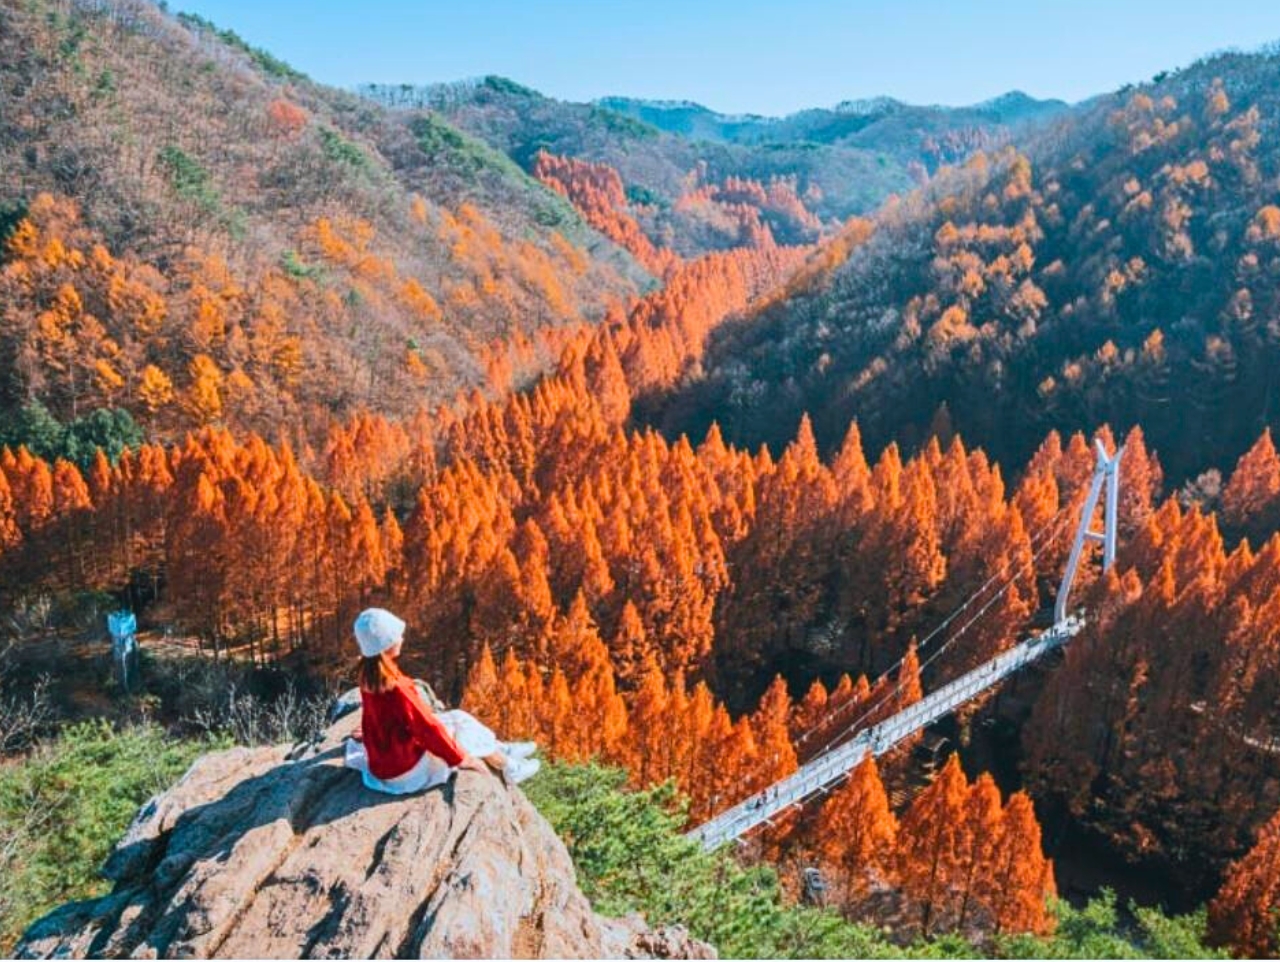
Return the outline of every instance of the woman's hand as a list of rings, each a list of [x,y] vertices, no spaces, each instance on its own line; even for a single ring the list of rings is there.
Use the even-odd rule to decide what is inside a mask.
[[[480,759],[471,755],[469,755],[457,766],[459,770],[468,770],[483,773],[487,773],[489,770],[488,766]]]

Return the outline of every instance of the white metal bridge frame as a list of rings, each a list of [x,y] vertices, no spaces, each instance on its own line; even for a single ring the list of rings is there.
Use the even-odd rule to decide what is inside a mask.
[[[1063,646],[1084,627],[1084,616],[1066,612],[1070,591],[1087,541],[1102,544],[1104,571],[1114,564],[1121,448],[1112,456],[1097,442],[1097,463],[1053,609],[1055,622],[1050,628],[1012,647],[882,721],[855,734],[853,738],[815,757],[789,776],[717,815],[689,834],[709,850],[739,838],[790,809],[837,786],[868,755],[881,756],[917,732],[938,721],[962,705],[1050,651]],[[1093,516],[1105,487],[1103,532],[1093,531]],[[968,622],[955,637],[968,628]]]

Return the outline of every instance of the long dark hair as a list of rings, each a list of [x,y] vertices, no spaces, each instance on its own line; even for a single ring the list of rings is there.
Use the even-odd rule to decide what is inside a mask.
[[[371,657],[360,657],[357,669],[358,684],[362,691],[377,693],[388,691],[397,684],[401,676],[401,672],[394,659],[385,651]]]

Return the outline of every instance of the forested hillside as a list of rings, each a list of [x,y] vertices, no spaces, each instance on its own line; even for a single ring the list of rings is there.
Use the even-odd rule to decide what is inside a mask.
[[[708,352],[706,375],[656,405],[663,426],[697,433],[717,419],[732,439],[777,444],[789,437],[803,410],[811,413],[822,449],[832,452],[855,415],[872,447],[896,439],[912,445],[949,424],[1011,466],[1022,464],[1048,430],[1140,424],[1177,483],[1209,467],[1226,469],[1277,416],[1274,400],[1276,285],[1280,211],[1276,206],[1276,118],[1280,108],[1280,56],[1226,54],[1172,75],[1161,82],[1100,99],[1087,110],[1018,146],[976,158],[939,176],[927,189],[881,211],[873,240],[722,332]]]
[[[751,191],[774,191],[779,184],[798,196],[815,220],[782,233],[772,224],[778,242],[814,239],[819,223],[837,224],[853,215],[869,213],[892,193],[909,191],[944,164],[960,161],[976,151],[998,147],[1020,130],[1047,121],[1066,106],[1013,95],[971,108],[916,107],[885,99],[802,112],[785,118],[728,118],[693,104],[648,103],[615,96],[590,105],[559,101],[508,80],[490,76],[478,81],[424,88],[372,85],[361,90],[380,103],[431,109],[532,170],[540,152],[567,156],[616,169],[650,234],[685,255],[739,243],[699,207],[724,192],[727,200],[759,206]]]
[[[875,207],[889,192],[909,189],[912,182],[904,164],[886,160],[870,151],[809,143],[781,143],[759,148],[733,144],[690,141],[602,105],[561,102],[498,76],[479,81],[425,88],[369,87],[361,91],[381,103],[428,108],[530,169],[540,150],[617,168],[637,203],[654,208],[653,217],[667,213],[684,193],[731,178],[768,182],[774,178],[793,179],[808,193],[818,214],[825,220],[837,220]]]
[[[7,174],[0,195],[7,258],[0,281],[0,350],[7,372],[0,399],[7,417],[37,398],[61,421],[100,406],[120,406],[161,436],[215,421],[262,430],[326,421],[362,406],[400,414],[486,384],[487,352],[495,341],[599,321],[609,303],[624,301],[652,283],[643,269],[585,225],[575,211],[501,155],[428,114],[391,114],[355,96],[316,84],[265,52],[197,18],[168,16],[141,0],[107,4],[6,4],[0,11],[0,162]],[[554,359],[554,347],[544,347],[542,364]]]

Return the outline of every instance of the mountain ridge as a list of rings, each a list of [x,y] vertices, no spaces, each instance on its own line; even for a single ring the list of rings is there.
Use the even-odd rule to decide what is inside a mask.
[[[556,100],[509,79],[491,76],[456,83],[424,86],[366,85],[357,89],[382,103],[431,110],[511,157],[519,166],[530,170],[539,151],[610,165],[627,185],[670,207],[688,190],[690,178],[698,185],[736,178],[766,182],[775,177],[794,178],[798,194],[811,190],[814,213],[830,223],[871,212],[891,195],[908,192],[940,166],[968,157],[973,151],[1007,143],[1015,126],[1047,121],[1069,108],[1055,101],[1036,101],[1011,123],[990,108],[935,108],[904,105],[882,114],[858,114],[819,107],[778,118],[720,115],[700,105],[679,103],[667,109],[646,106],[648,102],[615,97],[584,103]]]
[[[705,430],[712,411],[736,410],[730,436],[742,443],[781,443],[808,410],[824,450],[835,450],[850,419],[856,418],[873,448],[896,440],[911,447],[926,440],[943,405],[945,422],[1007,464],[1021,464],[1047,430],[1142,424],[1176,480],[1211,466],[1224,471],[1276,417],[1269,387],[1275,264],[1276,117],[1280,115],[1280,56],[1227,53],[1169,75],[1162,81],[1096,98],[1018,145],[959,164],[879,214],[873,238],[809,272],[804,285],[788,284],[713,335],[701,378],[686,385],[686,396],[654,401],[658,420],[670,432]],[[1223,418],[1227,396],[1249,418]],[[1190,405],[1172,403],[1176,384],[1186,385]],[[751,399],[742,411],[727,405],[730,397]]]
[[[783,114],[769,115],[752,112],[734,113],[721,112],[692,100],[660,99],[612,95],[594,99],[593,104],[639,119],[674,133],[682,133],[674,121],[667,127],[660,120],[663,113],[686,112],[700,116],[706,125],[717,125],[737,129],[754,126],[761,128],[783,128],[801,118],[814,118],[832,114],[837,115],[880,117],[890,114],[914,111],[956,115],[982,113],[1004,118],[1011,114],[1022,115],[1052,114],[1068,110],[1072,105],[1057,98],[1037,99],[1019,90],[1010,91],[972,104],[954,105],[910,103],[888,95],[880,95],[842,100],[829,107],[806,107]]]

